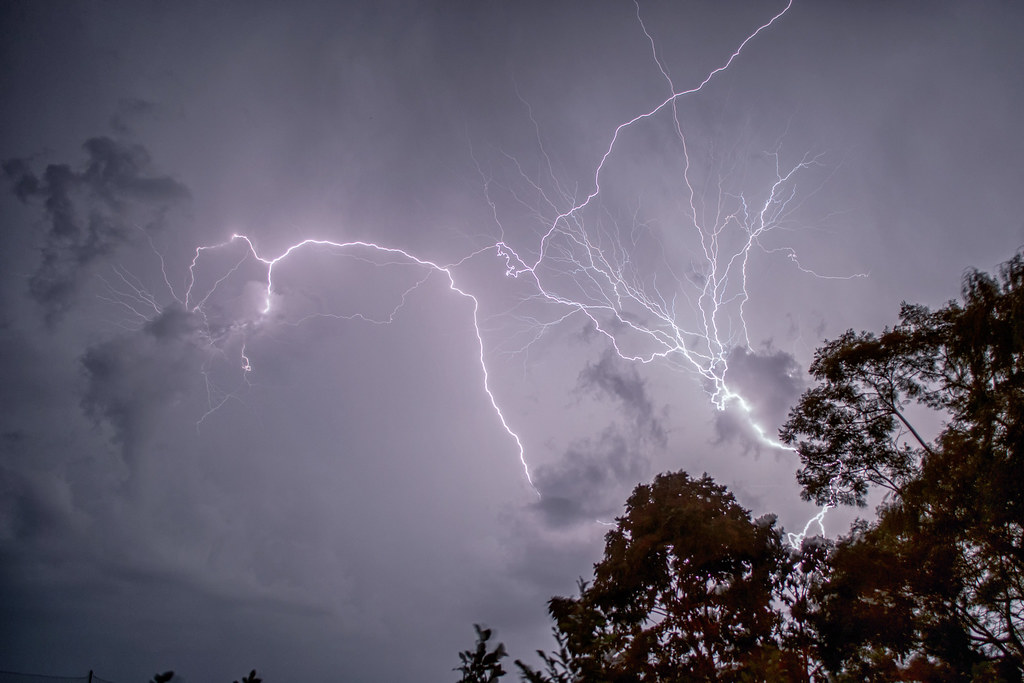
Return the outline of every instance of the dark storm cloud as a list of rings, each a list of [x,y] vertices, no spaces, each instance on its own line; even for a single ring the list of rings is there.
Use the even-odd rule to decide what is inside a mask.
[[[571,444],[557,464],[538,468],[536,480],[542,498],[536,505],[546,523],[554,527],[562,527],[582,522],[592,523],[595,518],[613,516],[621,504],[622,492],[640,481],[649,468],[648,450],[652,447],[665,448],[667,437],[663,422],[635,365],[621,359],[612,349],[607,349],[597,362],[587,364],[578,376],[577,391],[587,391],[616,402],[626,423],[609,425],[595,438],[580,439]]]
[[[54,320],[71,305],[89,267],[100,258],[110,254],[123,244],[132,240],[137,228],[152,229],[160,225],[164,213],[173,205],[190,196],[187,187],[169,177],[152,174],[150,157],[142,146],[101,136],[88,139],[83,146],[88,159],[78,168],[66,163],[47,165],[41,175],[36,174],[28,160],[20,158],[7,159],[2,165],[3,171],[12,184],[12,192],[23,204],[41,200],[46,215],[46,232],[42,241],[40,264],[30,278],[29,287],[33,298],[43,307],[49,320]]]
[[[59,536],[64,532],[71,505],[69,490],[62,485],[62,481],[49,477],[35,476],[6,467],[0,466],[0,543],[35,542],[41,538]]]
[[[173,304],[166,307],[161,313],[145,323],[142,330],[161,342],[173,342],[186,339],[195,334],[202,326],[196,314],[188,311],[179,304]]]
[[[760,352],[741,347],[732,349],[728,357],[728,368],[725,378],[731,390],[739,394],[750,405],[751,413],[748,417],[739,405],[732,404],[722,411],[716,411],[714,425],[718,442],[740,440],[748,450],[760,448],[761,442],[751,431],[749,416],[761,427],[769,439],[775,438],[775,431],[785,420],[791,407],[795,404],[806,384],[800,365],[791,354],[767,345]]]
[[[613,426],[608,428],[597,438],[581,439],[571,445],[556,465],[538,468],[535,479],[542,498],[536,505],[546,523],[555,528],[581,523],[592,523],[595,519],[613,516],[621,506],[621,489],[639,482],[648,469],[648,460],[636,443]]]
[[[739,347],[732,350],[729,356],[726,380],[744,395],[758,405],[758,413],[773,423],[782,421],[806,385],[801,367],[792,354],[767,345],[761,352]]]
[[[176,305],[170,306],[144,326],[142,330],[126,334],[90,347],[80,359],[87,377],[87,387],[81,402],[87,413],[95,419],[108,421],[113,427],[127,465],[135,464],[139,447],[152,431],[164,405],[190,388],[202,371],[204,356],[195,337],[200,325],[195,316]]]
[[[618,401],[621,405],[625,416],[630,420],[635,437],[663,447],[667,441],[661,415],[657,414],[644,382],[639,373],[635,364],[625,361],[615,353],[614,349],[607,349],[597,363],[590,363],[579,374],[577,390],[588,390],[604,394]]]

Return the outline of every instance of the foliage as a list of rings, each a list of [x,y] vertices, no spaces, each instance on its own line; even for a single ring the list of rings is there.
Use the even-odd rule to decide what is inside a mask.
[[[488,641],[491,637],[492,633],[491,629],[483,628],[478,624],[473,624],[477,635],[476,649],[463,651],[459,655],[462,665],[453,670],[463,673],[459,683],[489,683],[498,679],[506,673],[500,664],[500,660],[507,656],[504,644],[499,642],[494,650],[488,651]]]
[[[174,671],[165,671],[167,672],[155,674],[151,682],[149,683],[167,683],[174,678]],[[234,683],[262,683],[262,679],[256,676],[256,672],[254,668],[248,675],[242,678],[240,682],[236,680]]]
[[[998,279],[974,270],[965,275],[961,302],[951,302],[934,312],[922,306],[903,304],[898,325],[878,335],[849,332],[819,350],[811,369],[819,384],[804,394],[780,435],[797,449],[804,467],[797,475],[807,497],[821,502],[831,497],[862,504],[871,484],[888,488],[889,496],[873,524],[862,523],[838,543],[832,558],[831,575],[818,594],[821,605],[816,617],[829,669],[856,677],[871,671],[898,681],[912,675],[930,680],[1019,679],[1024,671],[1024,329],[1024,255],[1019,254],[1001,267]],[[945,423],[936,438],[928,442],[908,419],[906,409],[912,402],[938,412]]]
[[[813,559],[804,562],[784,544],[773,515],[753,520],[727,490],[706,475],[697,480],[678,472],[659,475],[651,485],[640,484],[630,497],[616,528],[607,534],[604,557],[595,567],[593,584],[581,581],[577,598],[553,597],[548,608],[556,624],[557,653],[553,656],[540,653],[547,670],[543,675],[517,662],[528,681],[575,681],[806,680],[817,665],[814,645],[798,612],[806,613],[807,594],[817,565]]]
[[[615,529],[607,533],[604,559],[596,565],[594,585],[582,589],[579,599],[555,598],[549,608],[560,629],[567,633],[570,652],[590,650],[594,665],[612,680],[674,680],[711,679],[719,675],[741,673],[778,649],[777,637],[781,619],[771,602],[780,595],[781,578],[789,572],[788,554],[772,518],[753,521],[726,490],[706,476],[694,481],[684,472],[659,475],[651,485],[639,485],[626,503],[626,512]]]
[[[567,636],[557,628],[552,631],[559,649],[553,655],[538,649],[537,654],[545,665],[544,672],[537,671],[518,659],[514,662],[520,670],[521,680],[531,683],[569,683],[584,680],[581,664],[585,658],[574,656],[569,652]],[[585,583],[581,579],[579,583],[581,590],[585,587]]]

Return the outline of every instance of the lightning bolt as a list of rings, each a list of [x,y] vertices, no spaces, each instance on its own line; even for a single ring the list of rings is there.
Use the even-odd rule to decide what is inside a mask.
[[[816,514],[807,520],[801,532],[797,534],[791,532],[787,533],[787,539],[793,549],[798,550],[800,549],[804,540],[814,525],[817,525],[820,535],[825,536],[824,518],[829,510],[835,508],[838,504],[838,500],[840,493],[839,482],[844,472],[844,468],[840,464],[840,468],[836,475],[830,480],[829,487],[829,498]]]
[[[256,320],[236,321],[229,325],[207,325],[204,336],[211,349],[222,350],[241,335],[238,366],[246,380],[254,370],[243,339],[274,310],[276,268],[299,251],[322,250],[362,259],[378,266],[403,264],[421,272],[388,315],[377,317],[361,314],[313,314],[385,324],[392,321],[410,293],[432,277],[442,277],[453,294],[468,300],[484,393],[505,431],[515,444],[525,479],[538,496],[522,440],[503,411],[492,387],[480,317],[480,299],[457,281],[458,267],[487,253],[502,263],[507,277],[526,282],[533,293],[528,301],[556,312],[528,318],[536,330],[524,351],[551,327],[574,317],[584,318],[624,360],[645,364],[657,361],[696,374],[716,410],[736,405],[759,442],[774,449],[794,450],[775,441],[754,420],[751,404],[727,384],[729,350],[751,344],[744,311],[749,302],[748,267],[753,252],[782,255],[808,276],[836,278],[865,277],[861,275],[824,276],[801,264],[793,248],[764,246],[764,237],[784,224],[800,201],[795,180],[810,169],[823,167],[823,156],[807,154],[793,165],[783,166],[779,148],[765,154],[773,163],[773,176],[760,199],[725,190],[721,175],[714,193],[718,196],[710,210],[703,202],[693,177],[695,166],[679,107],[681,100],[699,93],[736,61],[749,43],[780,20],[792,7],[792,0],[749,35],[693,88],[677,89],[636,4],[636,19],[650,46],[652,58],[668,89],[665,99],[615,127],[594,170],[589,190],[575,198],[557,179],[530,105],[519,95],[536,130],[539,147],[555,189],[547,191],[508,157],[528,191],[539,197],[541,208],[531,207],[535,214],[548,214],[535,248],[517,250],[506,237],[497,195],[501,191],[522,205],[530,201],[511,187],[498,185],[477,165],[500,239],[452,263],[442,264],[393,246],[366,241],[299,240],[275,256],[264,255],[252,237],[238,233],[218,244],[196,247],[183,293],[178,296],[168,277],[163,258],[158,252],[164,282],[178,306],[206,321],[206,306],[218,288],[254,260],[265,272],[261,307]],[[634,255],[641,243],[664,246],[648,226],[635,220],[626,237],[613,218],[613,229],[605,229],[600,218],[603,184],[620,142],[631,129],[659,118],[670,118],[669,127],[682,155],[681,185],[685,201],[685,219],[673,235],[688,234],[697,239],[689,272],[681,276],[662,248],[662,268],[669,274],[667,286]],[[164,310],[132,274],[119,268],[107,286],[112,300],[145,322]],[[206,255],[242,246],[241,256],[208,286],[197,285],[197,273]],[[207,377],[209,406],[200,423],[235,395],[217,388]],[[788,535],[795,548],[815,523],[824,531],[823,517],[835,503],[834,499],[806,524],[802,533]]]

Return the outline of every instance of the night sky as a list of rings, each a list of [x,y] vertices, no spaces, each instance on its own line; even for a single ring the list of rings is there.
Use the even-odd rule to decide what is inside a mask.
[[[123,683],[172,668],[190,681],[230,681],[256,668],[266,681],[445,681],[473,640],[473,622],[491,625],[516,658],[551,646],[546,600],[570,592],[601,555],[603,534],[634,485],[668,469],[711,474],[756,514],[775,511],[786,530],[798,532],[817,509],[798,498],[795,457],[772,440],[803,388],[815,347],[847,329],[877,329],[894,321],[902,300],[937,306],[956,296],[965,268],[992,269],[1024,245],[1023,7],[1012,2],[796,2],[728,63],[741,43],[786,6],[783,2],[640,2],[580,2],[487,2],[246,3],[4,2],[0,8],[0,241],[0,669],[60,675],[96,674]],[[869,510],[831,510],[824,525],[832,537]],[[729,64],[703,87],[616,131]],[[301,247],[267,266],[305,238],[334,242]]]

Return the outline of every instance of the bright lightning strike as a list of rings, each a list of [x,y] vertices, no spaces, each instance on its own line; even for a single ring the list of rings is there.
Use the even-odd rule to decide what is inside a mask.
[[[841,467],[840,470],[830,481],[829,487],[830,491],[829,499],[814,516],[807,520],[802,530],[799,534],[787,533],[787,539],[793,549],[800,549],[804,540],[807,536],[813,526],[817,525],[821,535],[825,536],[824,518],[828,511],[838,506],[839,488],[838,484],[843,472]]]
[[[274,309],[276,267],[300,251],[321,250],[348,255],[380,266],[401,263],[422,272],[388,316],[315,314],[388,324],[406,302],[406,296],[433,276],[443,277],[450,291],[469,301],[484,392],[507,435],[514,441],[525,478],[538,495],[527,461],[524,443],[503,411],[492,387],[480,317],[480,299],[457,282],[456,270],[469,260],[490,252],[502,262],[507,276],[530,284],[530,300],[558,311],[545,322],[532,318],[538,329],[533,342],[550,326],[582,315],[624,360],[646,364],[659,361],[696,373],[718,411],[735,404],[760,442],[769,447],[792,451],[772,438],[754,421],[751,404],[727,384],[728,355],[736,346],[751,346],[744,309],[749,303],[748,266],[755,251],[786,256],[801,271],[813,277],[860,277],[864,275],[823,276],[803,266],[792,248],[764,246],[764,237],[784,224],[799,203],[796,178],[823,163],[820,155],[806,155],[793,165],[783,166],[778,149],[765,154],[774,164],[767,188],[757,197],[726,191],[719,178],[716,200],[710,210],[704,204],[693,177],[695,164],[678,106],[683,99],[699,93],[738,58],[749,43],[790,11],[792,0],[749,35],[721,64],[690,89],[677,89],[637,6],[637,21],[650,46],[653,60],[668,88],[668,95],[656,106],[616,125],[594,171],[590,189],[579,200],[557,181],[530,107],[524,100],[555,190],[548,193],[519,168],[519,176],[550,217],[537,243],[529,249],[513,247],[506,235],[494,193],[504,189],[521,205],[527,201],[510,188],[492,189],[491,180],[482,172],[485,198],[491,207],[501,239],[449,264],[440,264],[399,248],[366,241],[299,240],[274,257],[262,253],[250,236],[235,233],[225,242],[196,248],[183,295],[177,296],[160,258],[164,282],[179,306],[204,320],[208,302],[220,286],[254,261],[263,267],[261,320]],[[601,228],[601,194],[620,142],[633,128],[669,116],[671,134],[682,156],[681,179],[685,218],[670,237],[686,234],[696,240],[689,271],[680,275],[647,225],[634,223],[626,238],[612,218],[614,229]],[[107,286],[115,301],[146,322],[162,311],[157,302],[128,272],[115,270],[119,283]],[[208,286],[197,285],[197,272],[208,253],[227,251],[234,245],[244,245],[244,254]],[[210,348],[222,349],[229,335],[240,334],[239,366],[245,378],[254,371],[244,341],[246,330],[256,321],[237,322],[206,334]],[[668,279],[647,269],[638,251],[646,238],[661,255]],[[200,422],[234,396],[217,389],[208,378],[209,409]],[[824,531],[822,519],[834,501],[807,522],[801,534],[790,534],[790,542],[797,546],[815,523]]]

